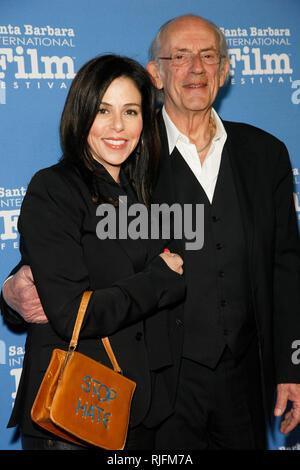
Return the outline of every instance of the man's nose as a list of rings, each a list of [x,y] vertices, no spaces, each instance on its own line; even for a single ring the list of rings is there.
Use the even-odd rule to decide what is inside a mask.
[[[204,66],[201,57],[199,53],[197,53],[192,56],[192,69],[195,73],[199,73],[203,72],[204,68]]]

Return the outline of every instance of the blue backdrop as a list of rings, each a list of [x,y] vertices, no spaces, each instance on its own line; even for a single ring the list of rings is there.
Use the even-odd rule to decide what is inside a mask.
[[[58,132],[59,118],[70,83],[79,67],[89,59],[99,54],[110,52],[128,55],[146,65],[148,47],[159,26],[170,18],[187,13],[199,14],[215,22],[225,33],[230,50],[232,72],[228,85],[221,91],[217,104],[218,111],[224,119],[247,122],[271,132],[286,143],[291,157],[295,186],[294,194],[297,216],[300,221],[300,156],[298,148],[300,116],[300,2],[296,0],[215,0],[206,3],[196,0],[84,0],[0,0],[0,140],[1,162],[0,185],[0,284],[19,259],[17,221],[23,197],[28,183],[34,172],[56,162],[60,155]],[[6,426],[14,401],[22,367],[25,336],[10,330],[0,321],[0,449],[20,449],[20,443],[13,430],[7,430]],[[300,430],[293,431],[287,438],[279,434],[277,419],[269,432],[269,449],[300,449]]]

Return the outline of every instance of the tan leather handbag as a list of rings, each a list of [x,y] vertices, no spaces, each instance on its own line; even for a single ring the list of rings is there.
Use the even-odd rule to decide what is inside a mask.
[[[101,339],[113,366],[113,370],[90,358],[80,353],[75,351],[84,315],[92,292],[87,290],[83,295],[79,309],[68,351],[57,349],[53,351],[51,360],[40,387],[31,411],[32,420],[40,426],[61,438],[83,446],[95,446],[110,450],[121,450],[125,447],[132,398],[136,385],[132,380],[124,377],[112,350],[108,338]]]

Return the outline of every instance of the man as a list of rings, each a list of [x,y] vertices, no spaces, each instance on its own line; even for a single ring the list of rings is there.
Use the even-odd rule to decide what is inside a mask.
[[[146,66],[157,88],[164,91],[164,106],[158,117],[163,149],[156,198],[161,202],[187,204],[204,204],[204,247],[200,250],[183,252],[187,293],[184,315],[184,339],[182,345],[174,339],[174,357],[182,357],[175,363],[174,371],[180,365],[174,414],[157,430],[157,449],[256,449],[265,447],[265,417],[272,405],[274,383],[278,383],[275,416],[282,416],[290,399],[293,405],[281,425],[281,432],[288,433],[300,420],[300,369],[291,361],[293,341],[300,338],[300,304],[299,287],[300,259],[299,238],[292,194],[292,174],[286,147],[274,137],[251,126],[222,121],[212,107],[220,87],[224,85],[229,69],[226,41],[219,29],[203,18],[192,15],[184,15],[163,25],[150,47],[151,60]],[[24,279],[31,274],[28,267],[24,272],[8,280],[3,289],[5,300],[31,322],[30,311],[20,299],[28,295],[28,306],[34,303],[40,321],[44,321],[42,308],[29,291],[35,287]],[[184,239],[179,248],[184,249]]]

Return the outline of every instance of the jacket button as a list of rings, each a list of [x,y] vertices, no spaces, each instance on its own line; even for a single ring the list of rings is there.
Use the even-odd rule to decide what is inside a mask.
[[[176,319],[176,322],[177,326],[182,326],[183,324],[183,323],[180,319]]]
[[[217,243],[216,246],[217,249],[220,250],[224,247],[223,246],[221,243]]]
[[[137,341],[140,341],[143,335],[143,333],[141,332],[137,332],[136,335],[136,337],[135,337]]]
[[[219,273],[218,272],[220,278],[223,278],[225,275],[224,271],[220,270]]]
[[[212,216],[213,223],[214,222],[218,222],[220,219],[220,217],[214,216]]]

